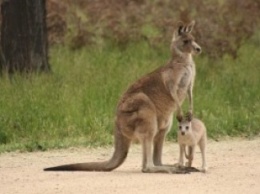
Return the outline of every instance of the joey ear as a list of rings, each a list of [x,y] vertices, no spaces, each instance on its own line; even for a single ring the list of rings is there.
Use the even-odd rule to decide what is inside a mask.
[[[176,118],[178,122],[181,122],[183,120],[183,116],[181,116],[177,115]]]
[[[186,115],[186,120],[189,122],[191,122],[193,118],[192,112],[189,111]]]
[[[192,121],[192,115],[187,117],[187,121],[190,122]]]

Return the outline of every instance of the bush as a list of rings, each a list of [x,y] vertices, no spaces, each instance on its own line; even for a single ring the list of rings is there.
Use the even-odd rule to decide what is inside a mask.
[[[214,58],[221,57],[225,54],[229,54],[234,57],[237,57],[237,53],[242,43],[252,37],[259,25],[260,17],[260,1],[250,0],[245,1],[241,0],[217,1],[210,0],[206,1],[202,0],[193,1],[183,0],[168,1],[162,0],[109,0],[105,1],[101,0],[79,0],[75,1],[67,0],[62,1],[52,0],[48,0],[48,14],[49,40],[51,44],[60,43],[64,43],[69,44],[72,49],[76,49],[93,45],[103,46],[103,43],[108,41],[115,45],[125,48],[129,43],[143,41],[147,41],[151,46],[157,48],[161,43],[169,45],[175,24],[180,20],[187,22],[193,19],[197,20],[197,25],[193,33],[204,50],[204,54]]]

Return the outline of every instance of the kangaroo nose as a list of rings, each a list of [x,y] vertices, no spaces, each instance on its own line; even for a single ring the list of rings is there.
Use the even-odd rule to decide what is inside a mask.
[[[201,48],[199,47],[197,47],[196,50],[198,53],[201,53]]]
[[[182,135],[185,135],[185,132],[181,132]]]

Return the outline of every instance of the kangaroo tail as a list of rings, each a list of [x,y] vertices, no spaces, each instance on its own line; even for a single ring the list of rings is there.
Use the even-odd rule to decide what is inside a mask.
[[[123,163],[127,156],[131,141],[131,140],[124,136],[119,130],[115,130],[115,149],[113,154],[110,160],[102,162],[98,162],[80,163],[63,165],[54,167],[46,168],[45,167],[44,171],[111,171],[118,167]]]

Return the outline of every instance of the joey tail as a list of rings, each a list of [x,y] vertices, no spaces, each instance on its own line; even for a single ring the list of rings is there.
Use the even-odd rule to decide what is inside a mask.
[[[125,160],[127,156],[131,141],[131,140],[124,136],[119,130],[115,130],[115,145],[114,152],[112,156],[109,160],[102,162],[97,162],[79,163],[63,165],[54,167],[46,168],[45,167],[44,171],[111,171],[115,169],[121,165]]]

